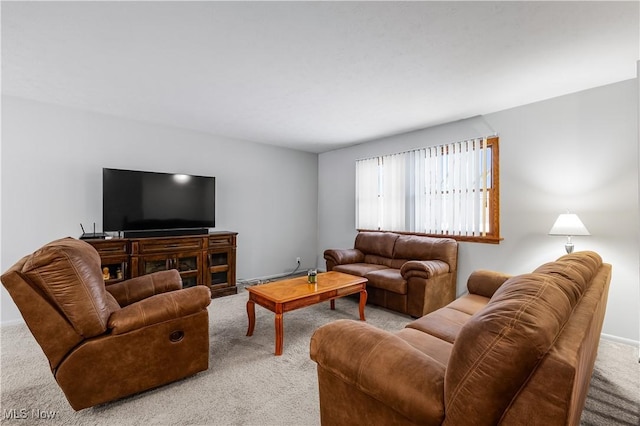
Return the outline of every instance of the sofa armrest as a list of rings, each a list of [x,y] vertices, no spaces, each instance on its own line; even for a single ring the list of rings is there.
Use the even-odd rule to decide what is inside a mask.
[[[310,356],[320,367],[328,371],[343,381],[400,413],[417,424],[440,424],[444,418],[444,384],[445,366],[419,351],[395,335],[363,322],[348,320],[338,320],[321,327],[315,331],[311,339]]]
[[[427,260],[423,261],[411,260],[404,263],[401,268],[401,275],[406,279],[413,277],[417,277],[427,279],[437,275],[441,275],[450,272],[449,264],[443,261],[437,260]]]
[[[336,265],[345,264],[359,263],[364,261],[364,253],[357,249],[328,249],[324,251],[324,257],[327,263],[327,270],[331,270],[332,267]],[[331,268],[328,266],[331,265]]]
[[[467,283],[467,288],[469,293],[483,296],[489,298],[491,298],[498,288],[511,277],[511,275],[499,272],[484,270],[475,270],[469,277]]]
[[[115,334],[121,334],[154,324],[190,315],[201,311],[209,305],[211,300],[210,290],[205,286],[196,286],[190,288],[159,294],[129,305],[112,313],[108,321],[108,328]]]
[[[118,283],[106,286],[107,291],[114,297],[121,307],[129,305],[154,295],[176,290],[182,289],[182,281],[178,271],[174,269],[171,270],[161,271],[137,277]]]

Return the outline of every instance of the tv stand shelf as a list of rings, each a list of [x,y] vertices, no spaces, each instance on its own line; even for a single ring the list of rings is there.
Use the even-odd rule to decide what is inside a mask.
[[[109,239],[90,239],[85,241],[93,246],[99,253],[103,270],[108,269],[110,277],[104,281],[107,285],[160,270],[175,269],[179,271],[183,281],[183,288],[198,285],[205,285],[209,287],[213,298],[229,295],[237,293],[236,278],[236,232],[220,231],[204,235],[187,236],[142,237]]]

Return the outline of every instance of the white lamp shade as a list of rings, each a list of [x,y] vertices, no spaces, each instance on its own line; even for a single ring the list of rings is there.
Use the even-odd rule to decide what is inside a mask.
[[[556,221],[549,232],[549,235],[578,236],[585,235],[591,235],[587,229],[576,214],[564,213],[566,214],[560,214]]]

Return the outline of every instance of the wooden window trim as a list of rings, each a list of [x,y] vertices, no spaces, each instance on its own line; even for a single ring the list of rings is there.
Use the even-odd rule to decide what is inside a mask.
[[[405,235],[420,235],[434,237],[445,237],[454,239],[463,242],[471,242],[493,244],[499,244],[503,239],[500,233],[500,179],[499,172],[500,168],[499,141],[499,137],[494,136],[487,138],[487,146],[491,146],[492,154],[492,160],[491,175],[492,185],[490,189],[493,196],[489,197],[490,203],[489,207],[490,225],[491,232],[483,236],[481,235],[468,236],[443,233],[439,234],[433,234],[402,231],[390,231],[379,229],[374,230],[368,229],[356,229],[360,232],[372,231],[389,232]]]

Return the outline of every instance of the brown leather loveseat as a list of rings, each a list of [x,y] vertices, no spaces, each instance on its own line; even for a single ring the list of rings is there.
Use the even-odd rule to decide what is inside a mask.
[[[357,234],[353,249],[331,249],[325,250],[326,269],[364,277],[368,279],[367,288],[368,297],[367,302],[416,317],[420,317],[453,301],[456,295],[457,263],[458,243],[452,238],[436,238],[414,235],[404,235],[390,232],[362,231]]]
[[[541,266],[531,273],[512,277],[489,271],[475,271],[467,281],[468,293],[445,307],[412,322],[398,332],[390,333],[359,321],[339,320],[319,328],[311,338],[310,356],[317,364],[322,425],[348,424],[353,425],[387,424],[426,425],[578,425],[591,379],[604,318],[612,266],[603,262],[595,252],[577,252]]]
[[[50,243],[20,260],[1,276],[1,280],[19,309],[26,323],[48,359],[52,373],[73,409],[79,410],[159,386],[194,374],[208,368],[209,352],[208,314],[207,307],[210,303],[210,293],[208,287],[200,286],[183,289],[179,273],[175,270],[158,272],[104,287],[99,255],[90,244],[70,238],[65,238]]]

